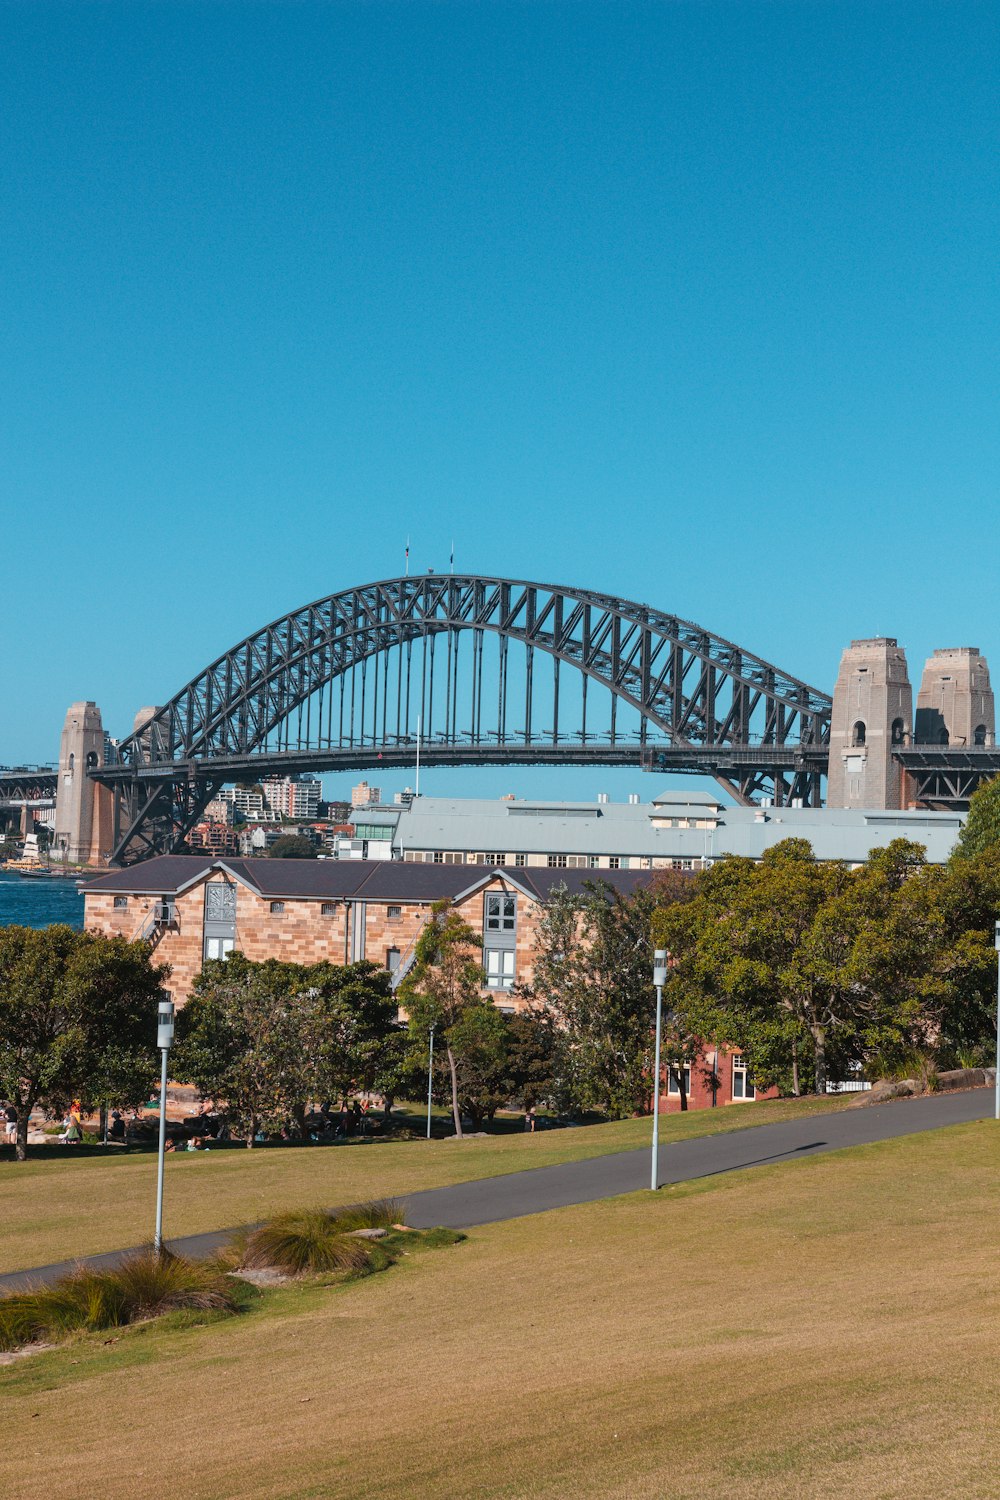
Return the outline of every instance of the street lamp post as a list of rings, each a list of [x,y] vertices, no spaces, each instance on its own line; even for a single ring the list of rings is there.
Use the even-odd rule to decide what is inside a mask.
[[[997,1022],[995,1096],[995,1118],[1000,1121],[1000,921],[996,921],[995,926],[995,946],[998,958],[997,997]]]
[[[174,1036],[174,1006],[168,993],[164,992],[158,1008],[157,1045],[161,1051],[161,1076],[156,1211],[154,1242],[154,1252],[158,1254],[163,1251],[162,1228],[166,1120],[166,1104],[169,1052]]]
[[[431,1023],[429,1037],[429,1056],[426,1134],[428,1141],[431,1137],[431,1122],[432,1100],[434,1042],[435,1024]]]
[[[655,1192],[658,1188],[659,1116],[661,1049],[662,1015],[662,992],[667,973],[667,952],[663,949],[656,949],[654,955],[653,980],[656,991],[656,1019],[653,1097],[653,1124],[651,1166],[651,1190]]]

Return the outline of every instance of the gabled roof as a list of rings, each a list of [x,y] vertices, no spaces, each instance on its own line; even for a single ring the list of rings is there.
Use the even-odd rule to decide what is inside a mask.
[[[217,871],[247,886],[264,899],[370,900],[378,903],[399,902],[430,903],[440,899],[458,900],[498,879],[519,889],[530,898],[544,902],[553,888],[564,886],[575,895],[589,882],[603,882],[627,894],[651,879],[650,871],[570,870],[434,864],[392,861],[226,858],[191,856],[158,856],[130,868],[113,871],[87,884],[85,893],[102,892],[121,894],[176,895]]]

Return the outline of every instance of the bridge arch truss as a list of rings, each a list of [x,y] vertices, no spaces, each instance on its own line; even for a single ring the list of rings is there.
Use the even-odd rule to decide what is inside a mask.
[[[115,861],[123,862],[178,849],[216,791],[230,781],[284,772],[412,767],[419,749],[424,765],[533,763],[623,765],[711,774],[740,801],[801,799],[803,805],[819,805],[829,737],[830,697],[738,646],[678,617],[621,598],[556,585],[481,576],[431,574],[386,580],[332,594],[272,622],[213,661],[119,747],[117,763],[95,773],[116,789]]]

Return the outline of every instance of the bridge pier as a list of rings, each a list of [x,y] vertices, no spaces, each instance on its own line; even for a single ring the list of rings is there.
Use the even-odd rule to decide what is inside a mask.
[[[104,732],[100,710],[94,702],[88,700],[72,704],[67,712],[61,736],[53,849],[54,857],[65,863],[84,864],[106,864],[112,845],[113,792],[93,779],[90,774],[104,764]]]

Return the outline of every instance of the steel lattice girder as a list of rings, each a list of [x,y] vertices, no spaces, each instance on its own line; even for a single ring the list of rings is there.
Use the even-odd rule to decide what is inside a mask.
[[[513,580],[434,575],[388,580],[328,597],[271,623],[212,663],[119,748],[119,764],[136,768],[254,752],[310,694],[371,656],[436,632],[468,630],[491,632],[545,652],[602,684],[672,743],[687,745],[748,745],[752,719],[757,714],[762,744],[826,743],[831,703],[829,696],[696,625],[634,603],[594,593]]]
[[[831,706],[830,697],[699,626],[630,601],[549,584],[472,576],[427,576],[387,580],[329,596],[273,622],[214,661],[118,748],[118,763],[94,773],[120,789],[115,858],[135,858],[157,849],[176,848],[233,766],[256,754],[258,766],[281,758],[268,740],[311,696],[381,653],[452,633],[471,631],[480,657],[484,632],[525,647],[529,705],[533,652],[544,652],[554,661],[553,731],[533,736],[527,709],[524,736],[483,733],[481,701],[473,704],[473,730],[461,746],[427,744],[427,758],[451,764],[542,758],[542,746],[550,739],[556,761],[615,764],[636,759],[615,733],[615,706],[623,703],[639,714],[641,749],[649,738],[682,751],[745,802],[771,785],[778,801],[794,796],[817,805]],[[611,743],[598,752],[558,729],[560,662],[607,689],[611,696]],[[350,761],[351,734],[323,753],[327,768]],[[703,752],[752,750],[738,767]],[[787,748],[809,746],[813,753],[809,764],[787,761]]]

